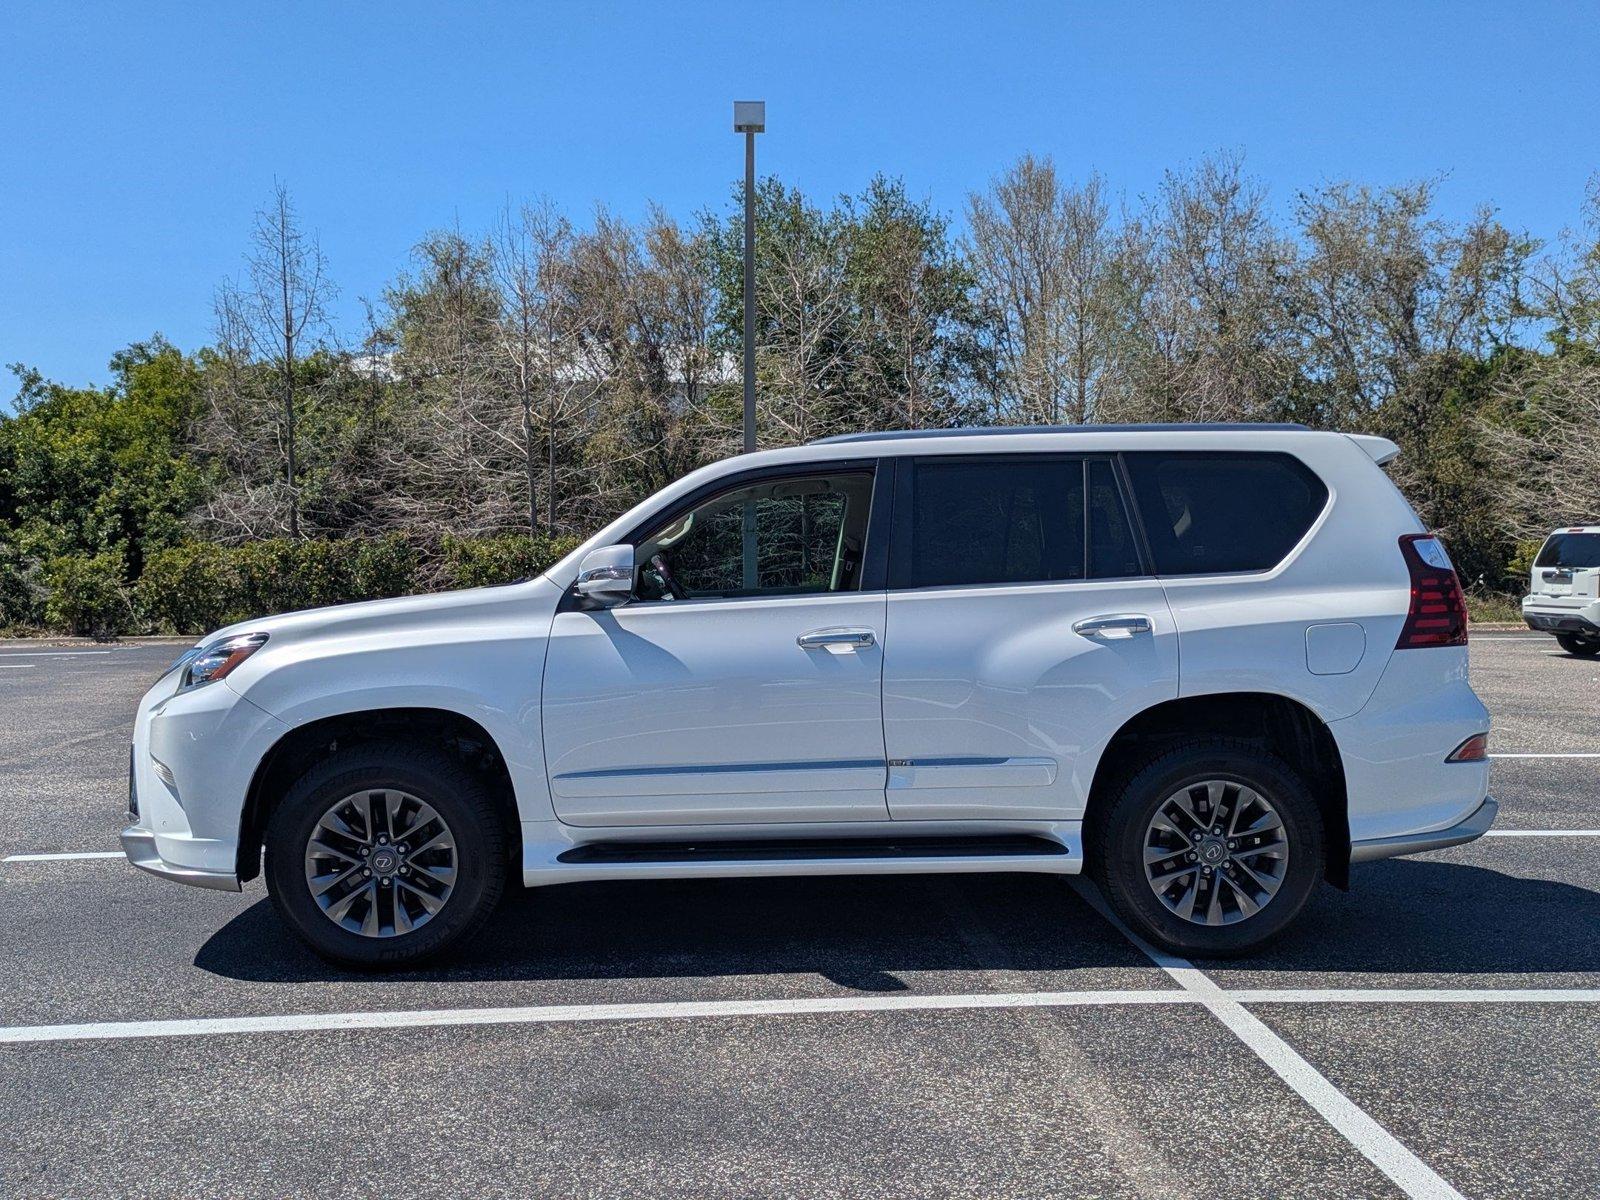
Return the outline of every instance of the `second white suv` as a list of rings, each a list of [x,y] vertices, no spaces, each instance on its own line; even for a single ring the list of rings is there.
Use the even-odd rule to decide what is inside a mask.
[[[1600,653],[1600,526],[1574,526],[1553,531],[1543,544],[1532,565],[1530,590],[1521,605],[1525,622],[1532,629],[1553,633],[1561,647],[1573,655],[1592,657]]]
[[[1486,792],[1488,714],[1468,684],[1465,613],[1453,566],[1379,467],[1397,452],[1387,440],[1281,426],[1143,426],[857,435],[732,459],[695,472],[625,514],[538,578],[502,587],[345,606],[246,622],[206,638],[154,685],[137,709],[125,851],[136,866],[180,882],[235,890],[262,871],[280,915],[322,955],[354,963],[403,963],[441,950],[482,926],[508,882],[914,872],[1091,872],[1120,915],[1152,942],[1184,954],[1237,954],[1284,930],[1324,878],[1343,887],[1350,863],[1458,844],[1483,834],[1497,812]]]

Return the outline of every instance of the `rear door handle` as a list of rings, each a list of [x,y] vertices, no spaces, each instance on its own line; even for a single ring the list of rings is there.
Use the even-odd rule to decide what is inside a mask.
[[[863,649],[875,646],[875,636],[872,630],[859,628],[826,628],[807,632],[798,636],[796,640],[799,647],[807,650],[837,647],[849,649]]]
[[[1083,637],[1099,640],[1121,640],[1152,633],[1152,624],[1148,616],[1141,614],[1112,614],[1081,619],[1072,625],[1073,631]]]

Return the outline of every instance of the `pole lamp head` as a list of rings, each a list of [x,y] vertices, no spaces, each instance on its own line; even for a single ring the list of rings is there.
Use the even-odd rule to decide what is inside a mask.
[[[765,101],[734,101],[734,128],[735,132],[756,133],[765,132]]]

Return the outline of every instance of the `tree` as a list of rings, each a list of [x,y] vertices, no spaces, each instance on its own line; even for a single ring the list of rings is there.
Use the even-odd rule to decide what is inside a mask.
[[[389,484],[383,515],[392,524],[434,534],[482,534],[521,524],[520,482],[516,439],[507,437],[504,420],[505,374],[498,340],[501,296],[493,284],[487,248],[452,230],[432,233],[414,249],[419,273],[401,278],[386,294],[399,344],[393,360],[401,391],[397,436],[382,462]]]
[[[849,276],[859,317],[862,349],[852,386],[859,417],[886,428],[942,427],[961,424],[978,414],[972,388],[981,356],[978,313],[972,301],[973,276],[948,237],[948,222],[925,202],[911,201],[902,182],[878,175],[858,198],[848,198],[840,205],[850,239]]]
[[[571,223],[548,200],[503,211],[489,242],[489,270],[500,293],[498,341],[518,404],[520,444],[526,477],[529,532],[538,530],[538,484],[541,423],[545,480],[545,528],[554,534],[557,526],[557,469],[560,426],[585,390],[577,374],[578,317],[571,285],[575,236]]]
[[[1135,419],[1178,420],[1281,420],[1297,377],[1296,340],[1288,312],[1295,248],[1269,220],[1264,189],[1245,175],[1238,155],[1213,155],[1188,172],[1167,172],[1154,200],[1124,226],[1119,257],[1119,276],[1125,310],[1127,349],[1120,357],[1129,374],[1119,382],[1119,415]]]
[[[1001,411],[1023,423],[1085,423],[1093,418],[1099,381],[1115,349],[1111,287],[1115,265],[1115,247],[1103,181],[1094,174],[1080,188],[1061,184],[1052,161],[1024,155],[983,193],[969,196],[966,253],[975,277],[987,335],[993,340]]]
[[[282,458],[287,532],[291,538],[300,535],[300,507],[297,462],[297,366],[306,353],[306,341],[314,342],[328,331],[326,307],[334,292],[318,243],[301,230],[285,184],[276,183],[272,201],[256,214],[244,282],[224,284],[217,297],[218,338],[234,354],[244,351],[253,359],[270,364],[275,376],[280,418],[278,432]]]

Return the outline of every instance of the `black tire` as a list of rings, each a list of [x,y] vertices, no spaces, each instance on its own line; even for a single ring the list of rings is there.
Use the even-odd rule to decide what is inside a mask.
[[[1112,908],[1135,932],[1158,947],[1183,956],[1227,957],[1245,954],[1278,936],[1294,921],[1324,874],[1325,835],[1319,806],[1298,774],[1285,761],[1246,742],[1229,739],[1206,739],[1159,755],[1134,769],[1113,792],[1107,809],[1092,823],[1089,869]],[[1152,888],[1144,867],[1146,836],[1153,818],[1166,800],[1188,786],[1211,780],[1244,785],[1271,803],[1282,823],[1289,859],[1277,891],[1256,912],[1231,924],[1209,925],[1195,923],[1168,909]]]
[[[476,775],[442,751],[390,742],[375,742],[344,749],[319,762],[289,788],[271,814],[266,828],[264,875],[275,907],[284,921],[322,957],[344,964],[363,967],[398,966],[418,962],[460,945],[484,926],[502,897],[508,874],[508,838],[493,796]],[[340,800],[358,793],[388,790],[406,792],[432,807],[447,825],[456,845],[454,884],[438,911],[412,931],[377,937],[350,931],[331,919],[314,900],[307,878],[306,849],[320,819]]]
[[[1561,648],[1568,653],[1576,656],[1593,657],[1600,653],[1600,639],[1587,639],[1571,634],[1557,634],[1556,639]]]

